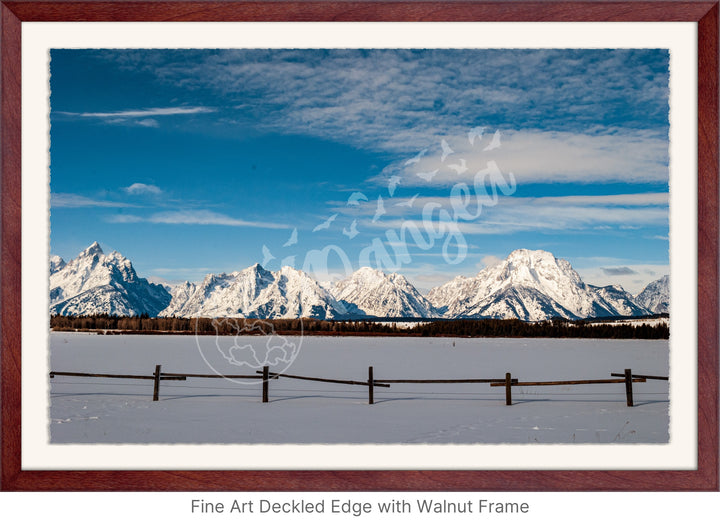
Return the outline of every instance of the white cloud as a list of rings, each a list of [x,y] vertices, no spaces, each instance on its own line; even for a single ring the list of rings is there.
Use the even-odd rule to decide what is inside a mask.
[[[146,219],[142,217],[137,215],[123,214],[111,215],[107,220],[111,223],[137,223],[146,221]]]
[[[149,194],[154,195],[161,194],[162,190],[158,187],[154,185],[141,183],[133,183],[133,184],[122,189],[128,194],[135,195]]]
[[[156,119],[149,118],[145,119],[135,121],[135,124],[146,127],[154,128],[158,128],[160,126],[158,121]]]
[[[532,130],[521,131],[504,130],[501,136],[500,148],[484,151],[489,141],[488,135],[473,145],[468,141],[466,132],[446,139],[454,152],[442,163],[440,155],[438,142],[431,154],[412,167],[403,167],[404,160],[389,167],[379,176],[374,178],[375,182],[385,181],[389,173],[402,173],[406,180],[416,186],[430,187],[447,186],[459,182],[471,182],[477,173],[486,169],[489,162],[495,162],[503,175],[513,174],[517,183],[548,182],[580,182],[601,181],[646,182],[665,181],[669,179],[667,138],[659,136],[656,131],[628,130],[608,130],[586,133]],[[450,166],[459,164],[460,160],[465,160],[468,170],[460,175]],[[427,173],[438,169],[437,173],[430,182],[419,177],[417,173]]]
[[[481,259],[482,266],[485,267],[490,267],[498,264],[503,261],[503,259],[494,255],[487,255]]]

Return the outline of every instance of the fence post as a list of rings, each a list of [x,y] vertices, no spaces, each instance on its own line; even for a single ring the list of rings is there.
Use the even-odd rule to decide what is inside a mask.
[[[263,375],[262,402],[266,404],[269,400],[268,391],[269,393],[269,366],[263,366]]]
[[[158,401],[159,399],[160,374],[161,370],[161,365],[156,365],[154,375],[154,388],[153,401]]]
[[[633,381],[631,369],[625,369],[624,374],[625,372],[625,382],[627,402],[627,406],[631,408],[634,404],[633,399],[633,389],[632,385]]]
[[[374,404],[374,382],[373,367],[369,365],[368,372],[368,402],[370,405]]]
[[[511,373],[506,373],[505,379],[506,399],[506,405],[511,407],[512,403],[512,391],[511,393],[512,378]]]

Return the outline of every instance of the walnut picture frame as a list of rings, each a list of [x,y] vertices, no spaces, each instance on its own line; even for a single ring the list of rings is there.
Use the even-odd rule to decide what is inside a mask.
[[[491,2],[478,1],[324,2],[230,2],[2,1],[2,92],[1,139],[2,143],[1,234],[2,252],[0,304],[2,347],[0,355],[0,406],[1,416],[0,489],[10,491],[430,491],[718,491],[718,234],[718,2],[687,1]],[[22,325],[21,314],[23,245],[31,242],[24,238],[21,205],[22,194],[34,192],[22,185],[22,25],[27,22],[497,22],[689,22],[697,25],[697,146],[697,286],[697,404],[697,470],[689,470],[369,470],[116,470],[26,470],[22,464]]]

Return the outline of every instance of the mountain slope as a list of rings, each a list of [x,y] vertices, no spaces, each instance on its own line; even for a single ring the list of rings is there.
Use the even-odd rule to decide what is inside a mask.
[[[117,252],[105,255],[97,241],[83,251],[74,259],[62,266],[62,259],[52,258],[50,266],[50,314],[77,315],[87,315],[104,313],[129,316],[144,314],[155,316],[169,304],[171,297],[164,287],[150,283],[146,279],[138,277],[130,261]],[[53,264],[56,269],[53,273]]]
[[[556,258],[548,251],[520,249],[512,252],[506,260],[482,270],[473,278],[459,277],[430,291],[427,298],[446,317],[458,318],[467,317],[518,318],[524,320],[545,320],[557,317],[573,319],[617,315],[644,315],[648,312],[635,304],[631,295],[618,286],[599,288],[585,284],[566,260]]]
[[[197,285],[186,281],[185,282],[174,286],[170,289],[171,300],[168,306],[158,314],[160,316],[173,316],[180,311],[193,295],[197,289]]]
[[[49,270],[51,275],[55,273],[65,267],[66,263],[61,257],[55,255],[51,255],[50,257]]]
[[[439,315],[428,300],[419,293],[403,276],[396,273],[389,274],[364,266],[348,277],[335,283],[329,291],[335,298],[344,303],[349,312],[359,315],[382,317],[401,317],[422,318],[435,317]]]
[[[209,274],[198,286],[186,282],[173,290],[173,299],[167,309],[160,313],[161,316],[193,317],[198,316],[210,317],[231,316],[268,319],[309,317],[323,319],[332,319],[345,316],[345,309],[338,301],[306,273],[286,266],[277,272],[267,271],[258,263],[243,270],[227,274]]]
[[[666,275],[661,278],[648,284],[635,298],[636,303],[646,308],[653,313],[669,313],[669,275]]]

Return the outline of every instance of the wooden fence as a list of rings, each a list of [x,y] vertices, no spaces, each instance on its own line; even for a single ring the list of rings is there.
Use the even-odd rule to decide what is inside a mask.
[[[602,384],[608,384],[623,383],[625,386],[627,407],[634,406],[633,397],[633,389],[632,384],[638,382],[646,382],[646,378],[632,375],[631,369],[626,369],[623,375],[624,379],[603,379],[581,380],[547,381],[513,382],[511,378],[511,374],[507,373],[504,382],[491,383],[491,386],[504,386],[506,395],[506,405],[512,405],[512,386],[548,386],[571,385]]]
[[[50,374],[50,378],[57,376],[88,377],[110,378],[129,379],[154,380],[154,384],[153,401],[158,401],[159,397],[160,380],[186,380],[186,375],[181,375],[161,374],[161,365],[156,365],[156,367],[153,375],[140,375],[110,374],[88,373],[73,372],[51,371]]]
[[[633,383],[643,383],[649,380],[669,380],[666,376],[632,374],[631,369],[625,369],[624,374],[610,373],[611,379],[563,380],[557,381],[522,381],[512,377],[511,373],[506,373],[504,378],[420,379],[375,379],[373,366],[368,367],[368,376],[366,381],[347,380],[293,375],[271,372],[268,366],[264,366],[262,370],[253,375],[192,374],[188,373],[163,373],[161,365],[156,365],[153,375],[106,374],[52,371],[50,377],[62,376],[153,380],[153,401],[159,401],[160,381],[185,381],[190,378],[207,378],[252,379],[262,380],[262,403],[269,403],[269,381],[283,378],[316,382],[368,386],[368,404],[374,404],[374,387],[388,388],[395,384],[488,384],[492,387],[505,387],[505,397],[506,405],[512,405],[512,387],[605,384],[624,384],[627,406],[633,407]]]

